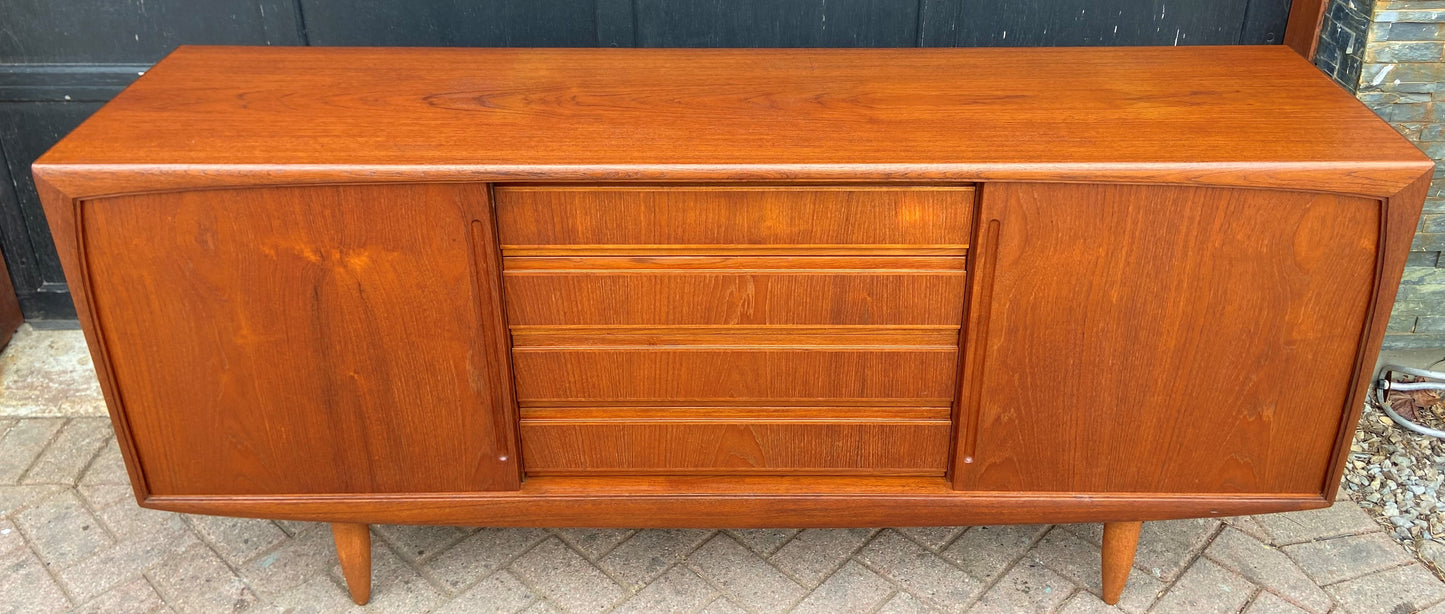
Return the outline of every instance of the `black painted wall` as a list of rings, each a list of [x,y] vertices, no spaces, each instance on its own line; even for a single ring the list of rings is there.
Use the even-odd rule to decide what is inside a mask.
[[[75,314],[28,170],[35,158],[153,63],[178,44],[296,45],[766,47],[1031,46],[1275,44],[1281,40],[1291,0],[640,0],[0,0],[0,247],[28,319],[71,319]]]

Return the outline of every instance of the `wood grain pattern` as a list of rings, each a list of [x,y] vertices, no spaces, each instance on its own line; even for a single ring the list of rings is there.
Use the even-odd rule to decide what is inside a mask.
[[[925,274],[962,274],[966,268],[962,252],[953,257],[915,256],[893,253],[913,249],[903,245],[883,249],[884,254],[856,253],[864,248],[840,245],[816,246],[817,251],[831,252],[835,249],[849,253],[828,253],[808,255],[766,256],[740,255],[713,256],[697,255],[697,251],[707,251],[697,246],[688,246],[693,252],[661,256],[648,255],[657,245],[626,246],[607,245],[603,254],[584,256],[504,257],[506,272],[516,275],[587,271],[619,273],[623,271],[646,274],[680,271],[751,271],[764,270],[805,274],[844,272],[855,273],[891,272]],[[748,249],[752,246],[727,246],[731,248]],[[632,252],[624,255],[614,255],[621,250]]]
[[[1351,439],[1359,421],[1391,314],[1394,300],[1409,254],[1409,249],[1421,216],[1423,202],[1434,175],[1424,175],[1382,202],[1379,231],[1380,240],[1376,260],[1376,272],[1365,326],[1361,330],[1344,410],[1341,414],[1330,467],[1321,486],[1321,491],[1332,503],[1338,494]]]
[[[17,330],[25,321],[6,263],[0,258],[0,348],[4,348]]]
[[[987,49],[399,49],[182,47],[154,67],[35,163],[38,175],[71,198],[175,188],[367,181],[788,181],[897,182],[1002,180],[1132,182],[1273,187],[1391,196],[1433,167],[1429,160],[1363,105],[1286,47]]]
[[[332,523],[331,527],[338,558],[340,563],[349,593],[354,603],[358,605],[367,605],[371,596],[372,559],[370,530],[368,524],[350,523]]]
[[[1163,187],[991,184],[983,189],[980,227],[985,230],[979,271],[967,332],[971,349],[963,383],[964,416],[973,416],[962,439],[977,448],[958,454],[954,482],[962,489],[1079,492],[1320,493],[1348,400],[1377,272],[1382,208],[1376,200],[1304,193]]]
[[[827,405],[848,401],[881,400],[906,400],[911,404],[946,404],[953,396],[957,370],[957,348],[924,349],[877,347],[779,349],[750,347],[708,348],[609,348],[563,349],[520,347],[514,349],[517,397],[522,406],[563,403],[585,405],[606,401],[630,403],[649,402],[684,405],[702,402],[724,402],[728,404],[783,403]]]
[[[495,190],[519,402],[524,411],[520,429],[528,476],[662,474],[944,475],[953,425],[945,410],[954,389],[965,279],[964,264],[975,191],[969,186],[906,188],[807,186],[496,186]]]
[[[165,60],[38,162],[35,174],[140,501],[160,509],[348,522],[622,526],[828,526],[1147,520],[1316,508],[1328,503],[1383,329],[1433,163],[1288,49],[910,50],[432,50],[186,48]],[[571,303],[602,305],[600,296],[534,297],[531,307],[553,310],[545,324],[516,322],[517,356],[544,358],[557,383],[536,380],[522,420],[560,430],[626,428],[647,446],[595,455],[650,470],[718,471],[694,450],[669,452],[670,436],[777,426],[780,432],[956,421],[959,435],[952,476],[812,475],[834,455],[814,436],[747,456],[801,475],[534,477],[517,486],[517,413],[512,406],[500,255],[486,187],[467,182],[609,183],[606,189],[713,188],[701,182],[834,195],[985,180],[975,237],[928,244],[859,243],[872,228],[806,218],[838,239],[764,228],[768,217],[734,219],[745,240],[786,243],[642,244],[558,244],[512,254],[517,279],[710,279],[612,322],[574,322]],[[711,312],[686,306],[692,295],[755,275],[774,276],[801,300],[836,302],[808,314],[765,305]],[[965,255],[973,279],[920,294],[900,281],[849,286],[861,279],[962,279]],[[968,359],[941,340],[963,322]],[[797,381],[752,376],[776,365],[794,369]],[[648,296],[613,280],[614,303]],[[171,195],[169,189],[265,186]],[[877,301],[921,301],[879,312]],[[654,383],[683,373],[695,384]]]
[[[583,251],[614,246],[635,246],[646,250],[681,249],[704,255],[717,248],[732,252],[752,246],[798,251],[843,246],[959,253],[966,248],[974,201],[972,186],[907,188],[812,186],[498,186],[494,192],[503,251],[510,254],[552,247]]]
[[[902,259],[877,258],[743,257],[702,258],[671,256],[644,258],[579,258],[565,264],[549,258],[538,264],[527,258],[505,258],[504,275],[509,322],[519,326],[554,325],[960,325],[965,282],[962,258]]]
[[[519,478],[507,396],[487,372],[505,364],[505,342],[494,297],[473,283],[488,276],[486,262],[478,272],[469,230],[477,214],[487,212],[485,185],[363,186],[193,192],[112,198],[85,203],[81,218],[88,289],[99,337],[114,372],[107,401],[122,407],[151,493],[166,494],[468,491],[517,487]]]
[[[528,475],[643,474],[727,474],[924,475],[943,476],[948,461],[951,426],[950,420],[855,420],[844,422],[749,419],[745,421],[704,420],[522,419],[520,428]]]
[[[1101,556],[1102,576],[1102,599],[1106,604],[1113,605],[1118,603],[1129,577],[1135,557],[1139,535],[1143,524],[1137,521],[1129,522],[1105,522],[1103,533],[1103,540]]]
[[[931,350],[957,349],[959,327],[950,325],[916,326],[778,326],[756,325],[672,326],[659,327],[624,325],[606,326],[515,326],[511,328],[513,348],[682,348],[772,347],[776,348],[857,349],[867,346],[887,346],[898,349]]]
[[[774,405],[752,404],[741,406],[732,406],[719,404],[690,406],[662,405],[599,404],[595,406],[534,404],[521,409],[521,418],[525,420],[583,420],[588,421],[611,420],[635,421],[656,419],[677,422],[697,422],[716,421],[739,422],[753,421],[776,422],[782,420],[801,422],[834,422],[902,420],[907,421],[951,421],[950,404],[925,405],[873,402],[874,403],[832,406],[810,405]]]
[[[1319,495],[1026,493],[954,491],[947,479],[932,477],[733,476],[537,477],[527,479],[520,490],[479,493],[384,495],[243,496],[153,496],[143,501],[145,507],[189,513],[209,513],[304,520],[360,522],[370,518],[385,523],[487,526],[575,526],[635,528],[644,518],[648,526],[663,528],[773,528],[777,527],[822,528],[1159,520],[1175,518],[1228,516],[1322,508],[1328,503]]]
[[[1326,9],[1329,4],[1328,0],[1292,0],[1287,25],[1283,39],[1284,45],[1308,60],[1313,60],[1316,52]]]

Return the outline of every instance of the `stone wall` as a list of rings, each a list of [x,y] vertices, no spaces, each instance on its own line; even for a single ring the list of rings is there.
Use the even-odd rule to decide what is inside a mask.
[[[1445,159],[1445,45],[1445,0],[1330,0],[1315,63],[1438,162]],[[1440,256],[1445,247],[1445,172],[1437,169],[1392,315],[1384,348],[1445,348],[1445,261]]]
[[[1365,46],[1365,39],[1370,23],[1372,0],[1331,0],[1325,13],[1315,60],[1317,66],[1347,88],[1354,91],[1359,81]]]

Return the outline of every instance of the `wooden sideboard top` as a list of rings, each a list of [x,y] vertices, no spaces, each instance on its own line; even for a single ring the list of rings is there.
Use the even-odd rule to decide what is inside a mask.
[[[72,198],[170,188],[291,182],[455,180],[1079,180],[1260,186],[1346,192],[1382,197],[1392,195],[1432,168],[1429,159],[1318,70],[1284,46],[1248,47],[957,49],[543,49],[182,47],[167,57],[36,162],[37,175]]]

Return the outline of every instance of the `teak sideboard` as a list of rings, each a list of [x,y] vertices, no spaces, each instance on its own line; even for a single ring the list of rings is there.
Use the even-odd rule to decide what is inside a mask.
[[[1431,160],[1286,47],[818,50],[409,49],[181,47],[38,160],[34,172],[139,503],[180,512],[330,522],[353,599],[370,596],[370,523],[617,527],[828,527],[1104,521],[1103,598],[1120,597],[1142,521],[1311,509],[1331,503],[1433,168]]]

